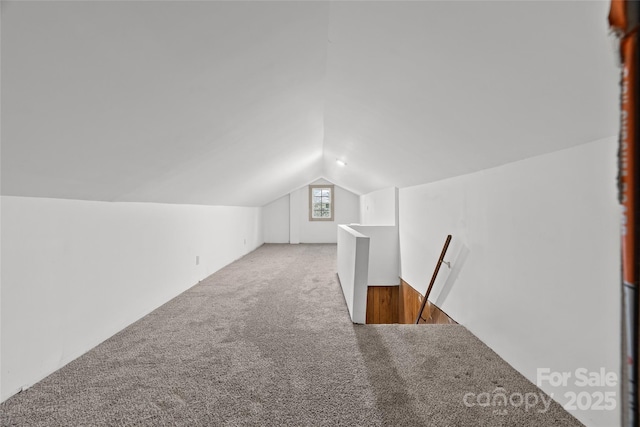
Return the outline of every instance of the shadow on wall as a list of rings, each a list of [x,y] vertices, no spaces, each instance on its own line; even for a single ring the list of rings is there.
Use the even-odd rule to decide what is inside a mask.
[[[435,305],[440,308],[446,300],[450,292],[453,285],[456,281],[467,260],[470,253],[470,249],[464,244],[462,244],[454,260],[451,264],[453,266],[436,300]]]

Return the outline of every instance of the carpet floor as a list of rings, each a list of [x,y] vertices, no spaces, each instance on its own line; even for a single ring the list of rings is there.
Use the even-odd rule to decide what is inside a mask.
[[[352,325],[336,274],[336,245],[266,245],[229,265],[30,388],[0,404],[1,426],[237,426],[249,425],[332,426],[577,426],[582,425],[557,404],[543,405],[545,395],[463,327],[458,325]],[[505,406],[487,399],[502,390],[513,401]],[[524,396],[531,403],[525,406],[518,396]],[[540,402],[532,406],[534,394]]]

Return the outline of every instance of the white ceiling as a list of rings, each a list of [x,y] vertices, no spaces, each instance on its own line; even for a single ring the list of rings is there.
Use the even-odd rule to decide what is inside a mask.
[[[606,22],[609,2],[268,2],[10,2],[2,1],[2,114],[2,194],[99,200],[261,206],[321,176],[359,194],[386,187],[414,185],[463,174],[617,134],[618,72]],[[344,158],[349,165],[340,169],[335,158]]]

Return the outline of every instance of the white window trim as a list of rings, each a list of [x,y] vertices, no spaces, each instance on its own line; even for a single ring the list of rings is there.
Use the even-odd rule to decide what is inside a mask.
[[[334,185],[328,185],[319,184],[315,185],[309,185],[309,221],[334,221],[335,201],[335,194]],[[331,210],[329,218],[313,218],[313,189],[330,189],[331,193],[331,204],[330,208]]]

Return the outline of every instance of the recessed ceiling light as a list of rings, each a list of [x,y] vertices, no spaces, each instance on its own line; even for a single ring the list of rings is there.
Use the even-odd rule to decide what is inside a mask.
[[[336,159],[336,163],[340,166],[346,166],[347,163],[340,159]]]

